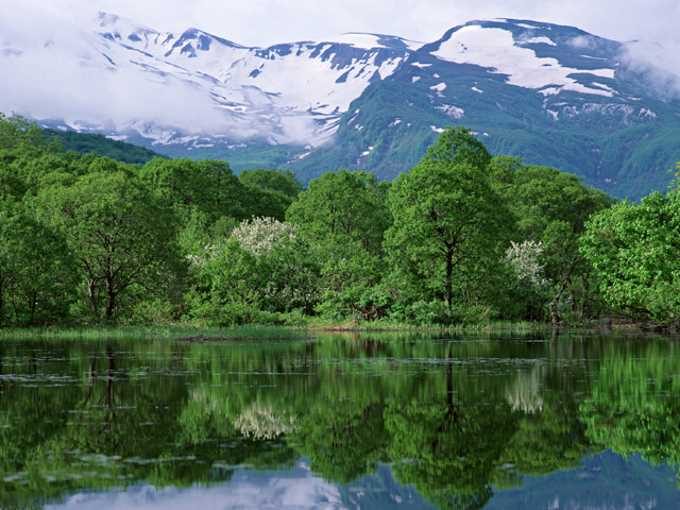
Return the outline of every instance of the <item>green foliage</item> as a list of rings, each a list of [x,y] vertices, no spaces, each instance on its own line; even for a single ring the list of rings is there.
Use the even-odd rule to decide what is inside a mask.
[[[285,218],[286,211],[295,200],[303,188],[290,171],[283,171],[258,169],[256,170],[247,170],[240,173],[239,177],[240,181],[255,197],[255,204],[251,211],[253,215],[271,217],[281,220]]]
[[[164,202],[177,210],[181,218],[186,219],[192,209],[196,209],[206,214],[211,223],[224,216],[244,218],[249,216],[251,204],[247,203],[247,198],[243,192],[243,187],[225,162],[216,161],[168,160],[157,158],[152,160],[139,170],[140,177],[149,188]]]
[[[470,131],[464,128],[451,128],[444,131],[437,140],[427,151],[421,162],[452,164],[466,164],[474,167],[480,170],[486,170],[491,161],[491,156],[484,145],[472,135]]]
[[[239,174],[239,179],[244,185],[272,192],[280,193],[292,201],[302,192],[302,186],[297,180],[292,172],[280,170],[256,169],[254,170],[245,170]]]
[[[22,204],[5,199],[0,201],[0,327],[10,324],[27,325],[42,324],[63,319],[68,313],[68,308],[74,297],[73,289],[76,283],[72,259],[63,238],[53,231],[36,221],[31,211],[26,209]]]
[[[473,305],[484,301],[484,291],[493,267],[497,266],[505,245],[507,232],[511,227],[511,215],[503,206],[501,198],[493,188],[485,168],[478,167],[479,161],[488,161],[473,150],[469,162],[462,159],[468,152],[456,152],[455,148],[463,143],[459,138],[472,136],[459,131],[442,134],[442,142],[434,153],[437,157],[427,155],[418,166],[397,178],[390,189],[389,204],[395,222],[386,235],[386,246],[397,288],[405,301],[444,302],[451,311],[455,302],[462,300]]]
[[[390,216],[385,203],[387,187],[381,183],[371,174],[364,172],[350,172],[344,170],[325,174],[309,184],[308,190],[303,191],[287,213],[288,220],[296,226],[304,237],[314,241],[335,243],[354,242],[359,244],[365,249],[373,253],[380,253],[383,233],[390,223]]]
[[[549,318],[557,324],[566,316],[579,318],[596,313],[598,309],[598,298],[593,285],[589,265],[578,252],[578,242],[587,220],[592,214],[609,206],[612,202],[606,195],[582,184],[575,176],[544,167],[524,166],[514,158],[495,158],[491,165],[497,189],[504,197],[517,220],[515,237],[520,241],[541,242],[542,254],[539,261],[543,268],[545,284],[541,289],[518,286],[514,290],[516,303],[525,303],[526,307],[520,312],[521,316],[536,319]]]
[[[373,175],[363,172],[340,171],[326,174],[311,183],[308,189],[302,192],[287,212],[288,220],[295,225],[301,237],[307,241],[314,252],[314,257],[321,262],[321,286],[322,302],[318,310],[325,316],[339,318],[358,314],[366,318],[376,318],[385,314],[386,301],[374,292],[380,281],[384,270],[382,259],[382,244],[384,233],[391,221],[391,216],[386,204],[387,185],[378,182]]]
[[[142,295],[146,297],[167,289],[181,269],[174,243],[175,220],[171,212],[149,192],[132,172],[122,167],[114,171],[90,173],[73,179],[70,183],[57,184],[42,189],[37,198],[39,216],[65,238],[69,249],[76,259],[82,276],[80,290],[93,317],[110,321],[119,316],[122,309],[139,300]]]
[[[596,215],[589,223],[581,244],[581,251],[593,267],[602,296],[609,306],[619,312],[627,314],[634,318],[651,320],[664,324],[680,323],[680,258],[677,253],[680,248],[680,192],[676,190],[666,195],[654,194],[646,198],[639,204],[622,202]]]
[[[477,324],[494,320],[584,320],[612,311],[669,325],[679,321],[677,246],[680,190],[650,197],[638,206],[626,203],[612,207],[609,197],[582,184],[575,176],[546,167],[526,166],[517,158],[491,156],[482,143],[464,128],[446,129],[417,166],[388,185],[367,172],[342,170],[321,175],[304,190],[290,172],[260,169],[243,171],[237,178],[225,162],[154,158],[139,167],[104,157],[65,151],[60,143],[35,126],[19,118],[0,118],[0,315],[3,324],[100,321],[167,324],[182,318],[208,324],[299,323],[312,314],[333,321],[392,321],[422,324]],[[67,135],[66,139],[89,140],[98,152],[102,138]]]
[[[218,325],[234,325],[248,323],[282,323],[275,315],[300,310],[311,312],[317,299],[318,269],[304,244],[296,239],[283,240],[265,252],[257,254],[241,246],[236,238],[232,236],[227,240],[207,248],[204,258],[198,260],[194,269],[197,276],[197,285],[189,295],[190,314],[192,318]]]

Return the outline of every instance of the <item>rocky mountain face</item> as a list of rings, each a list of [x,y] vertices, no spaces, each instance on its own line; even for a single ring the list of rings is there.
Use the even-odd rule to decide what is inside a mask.
[[[419,43],[394,36],[352,33],[330,41],[284,43],[267,48],[246,47],[195,28],[177,34],[153,30],[114,15],[101,13],[89,31],[82,32],[67,53],[79,68],[85,67],[92,76],[117,77],[135,85],[130,96],[163,98],[164,109],[184,112],[181,122],[145,108],[122,115],[116,104],[100,106],[95,116],[82,113],[51,118],[40,111],[19,111],[52,127],[104,133],[113,138],[136,143],[170,156],[225,158],[237,169],[258,166],[291,168],[304,180],[341,167],[369,169],[386,180],[411,167],[445,126],[466,125],[495,153],[521,156],[526,162],[553,166],[580,175],[586,182],[618,196],[637,198],[653,190],[664,190],[672,178],[674,162],[680,159],[680,102],[650,80],[640,65],[630,59],[627,45],[592,35],[576,28],[524,20],[502,19],[472,22],[452,28],[437,42]],[[13,64],[26,56],[21,46],[6,45],[0,48],[0,64]],[[47,40],[42,51],[51,51]]]

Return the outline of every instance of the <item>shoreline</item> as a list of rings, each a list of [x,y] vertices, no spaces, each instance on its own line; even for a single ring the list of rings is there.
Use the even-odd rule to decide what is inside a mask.
[[[671,339],[680,339],[680,330],[627,321],[597,321],[579,324],[568,324],[555,329],[550,323],[516,322],[493,322],[450,326],[434,325],[418,325],[383,322],[364,323],[355,321],[323,322],[311,322],[303,325],[281,325],[253,324],[225,327],[215,327],[187,324],[174,324],[135,326],[129,325],[95,325],[53,326],[22,328],[0,328],[0,341],[43,340],[162,340],[183,341],[189,343],[216,341],[253,341],[271,339],[296,339],[313,337],[317,335],[443,335],[472,335],[517,336],[543,335],[550,337],[592,335],[632,337],[665,337]]]

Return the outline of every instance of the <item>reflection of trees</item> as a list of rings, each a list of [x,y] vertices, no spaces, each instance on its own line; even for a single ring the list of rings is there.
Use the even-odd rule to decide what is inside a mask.
[[[610,352],[601,367],[593,387],[591,396],[580,405],[580,416],[586,426],[589,439],[602,448],[609,448],[623,455],[638,453],[654,464],[668,463],[680,466],[680,376],[680,358],[676,343],[656,344],[642,352],[630,348],[626,352],[619,349]]]
[[[464,508],[482,508],[491,496],[490,479],[497,462],[516,426],[516,419],[507,403],[497,400],[482,406],[461,378],[454,379],[452,359],[445,369],[445,390],[438,399],[436,395],[423,399],[415,399],[407,403],[402,402],[397,398],[391,402],[386,411],[386,427],[391,436],[389,451],[395,466],[395,474],[402,483],[414,484],[424,495],[443,507]]]
[[[494,478],[495,484],[499,486],[512,486],[520,484],[522,475],[543,475],[559,469],[572,468],[578,465],[589,447],[584,434],[584,428],[578,420],[576,401],[568,394],[546,390],[541,398],[543,404],[540,412],[521,414],[514,434],[506,445]]]
[[[240,432],[243,437],[259,440],[271,440],[292,432],[295,427],[295,418],[291,416],[284,416],[279,414],[270,406],[255,402],[242,411],[235,421],[235,426]]]
[[[519,411],[528,414],[539,414],[543,409],[544,402],[540,392],[542,383],[542,369],[541,365],[535,364],[530,371],[524,371],[517,374],[513,383],[506,391],[506,399],[513,411]]]
[[[72,346],[58,353],[65,363],[57,368],[36,358],[24,365],[12,365],[13,356],[3,356],[9,347],[0,346],[4,373],[31,375],[69,372],[77,382],[60,388],[25,388],[3,380],[0,413],[0,480],[8,473],[24,472],[31,485],[0,484],[0,507],[30,507],[37,493],[50,497],[84,488],[105,488],[145,480],[160,486],[227,480],[239,465],[265,469],[289,466],[301,456],[310,459],[312,470],[331,481],[348,483],[375,470],[378,463],[392,463],[398,482],[412,485],[439,507],[482,508],[492,494],[492,487],[521,484],[522,474],[541,474],[576,465],[592,443],[624,453],[640,452],[655,462],[679,460],[680,379],[669,376],[679,372],[677,355],[668,347],[621,354],[622,346],[606,351],[606,342],[531,344],[498,341],[424,340],[406,336],[387,339],[372,337],[328,337],[313,343],[305,341],[175,344],[170,342]],[[504,365],[497,371],[493,360],[524,359],[513,373]],[[589,362],[588,344],[604,359],[601,369]],[[588,373],[597,373],[591,393]],[[576,395],[591,395],[579,405]],[[481,372],[477,358],[485,359]]]
[[[364,402],[335,400],[324,405],[316,405],[304,418],[290,440],[291,444],[299,451],[310,459],[312,468],[327,479],[343,483],[350,482],[362,475],[373,472],[378,461],[386,461],[385,449],[388,442],[383,421],[383,405],[379,402]]]
[[[68,360],[60,368],[60,376],[66,371],[82,384],[72,384],[54,389],[48,382],[58,374],[49,374],[52,364],[40,362],[12,367],[5,365],[4,369],[23,378],[37,371],[45,380],[37,388],[3,387],[3,405],[0,412],[0,450],[0,508],[22,508],[41,507],[44,502],[63,494],[85,489],[102,489],[122,486],[144,480],[159,486],[181,486],[203,481],[228,479],[237,465],[260,459],[252,463],[268,467],[290,463],[294,457],[290,448],[274,448],[255,440],[237,448],[220,448],[216,440],[231,441],[240,439],[240,434],[231,428],[210,436],[210,441],[193,441],[183,436],[179,414],[187,399],[186,378],[177,376],[185,369],[177,363],[176,353],[161,345],[128,344],[103,346],[91,344],[81,350],[73,346],[55,354]],[[16,476],[16,483],[2,482],[6,475]]]

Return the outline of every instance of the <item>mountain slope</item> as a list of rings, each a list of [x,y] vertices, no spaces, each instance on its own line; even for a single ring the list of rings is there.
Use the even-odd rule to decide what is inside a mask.
[[[619,196],[639,197],[654,189],[664,189],[671,179],[674,162],[680,159],[680,108],[676,101],[665,101],[657,97],[620,61],[623,45],[593,36],[576,29],[521,20],[504,20],[488,22],[475,22],[450,30],[442,39],[415,52],[408,63],[382,82],[371,85],[352,106],[354,114],[343,117],[335,147],[317,151],[295,167],[306,177],[314,176],[330,162],[330,166],[360,166],[372,169],[385,178],[390,178],[413,165],[442,128],[451,125],[464,125],[474,130],[493,153],[519,155],[530,163],[550,165],[579,174],[589,183]]]
[[[63,146],[66,151],[74,151],[83,154],[91,153],[111,158],[125,163],[136,164],[143,164],[156,157],[160,157],[160,155],[146,148],[128,143],[107,138],[103,135],[70,131],[46,130],[47,136],[57,138]]]
[[[383,178],[391,178],[412,166],[444,127],[459,124],[471,128],[492,152],[520,156],[530,163],[551,165],[581,175],[585,181],[618,196],[640,197],[651,190],[664,189],[671,180],[673,163],[680,159],[680,102],[649,83],[638,62],[632,62],[626,45],[591,35],[576,28],[525,20],[502,19],[472,22],[449,29],[441,39],[425,44],[383,34],[346,34],[334,41],[298,42],[263,48],[247,47],[193,27],[177,34],[155,30],[103,12],[88,30],[74,30],[65,41],[16,41],[0,50],[0,62],[6,69],[29,64],[38,57],[57,59],[81,81],[91,81],[97,90],[114,95],[115,101],[91,101],[76,108],[69,90],[67,113],[15,95],[0,99],[0,109],[9,109],[22,98],[20,112],[55,127],[102,133],[172,156],[225,158],[237,169],[255,166],[275,166],[293,169],[304,181],[339,167],[370,169]],[[20,73],[7,72],[9,92],[21,88]],[[58,83],[47,91],[59,103]]]

